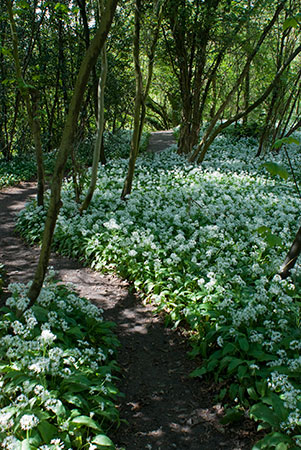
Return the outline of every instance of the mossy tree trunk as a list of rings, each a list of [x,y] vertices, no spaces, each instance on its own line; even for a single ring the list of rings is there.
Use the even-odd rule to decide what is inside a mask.
[[[40,255],[32,284],[28,292],[28,296],[30,300],[28,308],[34,304],[41,290],[48,264],[54,230],[61,205],[61,188],[64,170],[68,155],[73,144],[74,136],[77,126],[79,112],[85,90],[90,74],[105,43],[114,15],[118,0],[108,0],[104,13],[101,19],[100,24],[95,36],[85,54],[78,73],[64,128],[62,137],[56,161],[51,186],[51,190],[50,201],[46,219]]]

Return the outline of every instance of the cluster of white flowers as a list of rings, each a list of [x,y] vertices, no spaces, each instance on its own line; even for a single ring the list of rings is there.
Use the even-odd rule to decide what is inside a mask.
[[[39,421],[39,419],[33,414],[26,414],[22,416],[20,420],[20,425],[23,430],[30,430],[38,425]]]

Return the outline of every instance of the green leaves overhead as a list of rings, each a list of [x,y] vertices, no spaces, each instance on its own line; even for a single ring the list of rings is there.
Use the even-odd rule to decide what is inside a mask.
[[[298,27],[300,23],[301,14],[299,13],[294,17],[290,17],[285,20],[283,24],[283,31],[285,31],[290,28],[298,28]]]

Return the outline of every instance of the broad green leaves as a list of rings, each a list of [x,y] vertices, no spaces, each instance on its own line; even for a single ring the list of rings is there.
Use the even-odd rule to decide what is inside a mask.
[[[257,229],[258,234],[262,236],[270,247],[281,246],[282,244],[282,239],[278,236],[273,233],[272,233],[270,228],[265,226],[262,226]]]
[[[289,174],[285,167],[276,163],[272,162],[266,162],[263,164],[263,168],[264,166],[272,176],[276,176],[277,175],[281,177],[282,179],[287,180],[289,176]]]

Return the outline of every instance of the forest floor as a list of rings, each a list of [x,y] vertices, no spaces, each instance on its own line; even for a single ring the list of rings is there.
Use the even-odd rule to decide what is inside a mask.
[[[116,444],[118,449],[135,450],[151,449],[156,450],[210,450],[214,449],[237,450],[249,450],[257,439],[254,423],[247,419],[235,426],[223,426],[218,422],[224,410],[214,399],[219,387],[197,379],[190,378],[189,374],[196,366],[196,362],[188,358],[187,353],[189,349],[185,336],[179,332],[165,327],[162,315],[156,314],[154,305],[144,305],[126,282],[112,275],[105,275],[91,270],[76,261],[52,254],[50,264],[57,271],[60,281],[73,283],[77,292],[104,310],[104,318],[113,321],[117,324],[115,330],[121,343],[118,359],[121,368],[119,388],[124,395],[121,399],[119,407],[122,423],[118,430],[111,430],[110,436]],[[28,182],[0,191],[0,262],[4,264],[10,282],[27,282],[32,279],[39,253],[38,248],[28,246],[14,231],[16,215],[35,194],[35,183]],[[172,132],[160,132],[151,135],[148,151],[159,152],[173,143]]]

